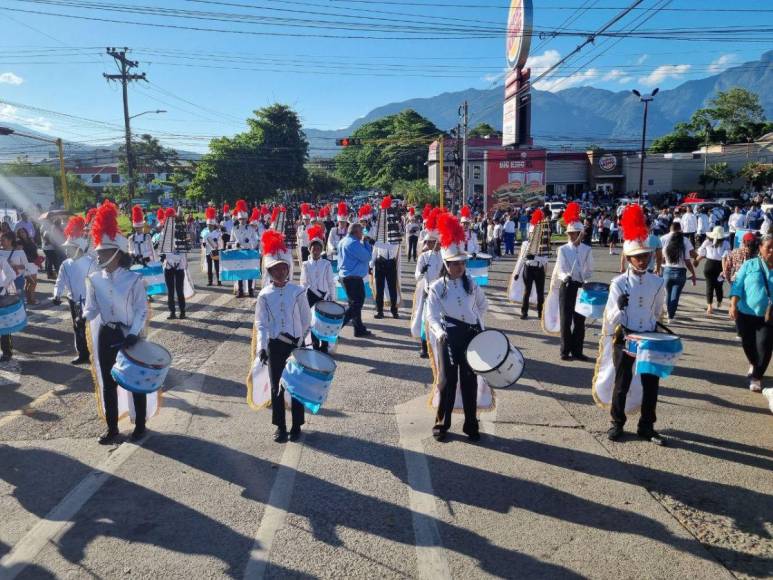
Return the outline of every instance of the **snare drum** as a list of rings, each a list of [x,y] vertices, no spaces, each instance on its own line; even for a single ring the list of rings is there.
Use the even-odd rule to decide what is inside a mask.
[[[311,331],[314,336],[320,340],[335,343],[343,324],[346,311],[346,308],[336,302],[324,300],[316,303],[313,308],[311,322]]]
[[[474,259],[472,258],[467,261],[467,271],[469,274],[479,286],[487,286],[489,281],[489,267],[492,259],[491,255],[483,253],[478,253]]]
[[[163,294],[167,294],[167,288],[162,264],[159,262],[151,262],[146,265],[134,265],[129,269],[140,274],[143,278],[143,282],[148,296]]]
[[[336,299],[342,301],[348,301],[348,297],[345,289],[339,277],[336,277]],[[370,283],[369,276],[365,276],[363,279],[365,290],[365,299],[373,299],[373,294]]]
[[[510,344],[506,335],[499,330],[484,330],[475,336],[470,342],[466,351],[466,358],[469,365],[474,372],[483,378],[490,387],[504,388],[513,384],[519,380],[525,368],[525,360],[520,350]]]
[[[260,269],[260,255],[257,250],[247,249],[233,249],[231,250],[225,250],[220,253],[220,281],[230,281],[228,282],[260,279],[261,274]]]
[[[575,312],[588,318],[597,319],[602,319],[609,293],[609,284],[598,282],[586,282],[582,287],[578,293],[575,305]]]
[[[680,338],[675,335],[663,333],[650,332],[648,333],[631,333],[626,336],[624,350],[625,354],[636,358],[635,369],[635,374],[652,374],[664,379],[669,376],[683,350]]]
[[[115,363],[111,371],[112,376],[118,384],[128,391],[139,394],[150,394],[161,388],[171,365],[172,358],[170,353],[163,347],[155,343],[141,339],[133,347],[123,348],[118,352]]]
[[[290,395],[304,405],[304,407],[313,413],[317,413],[327,398],[336,368],[336,364],[332,357],[324,353],[308,349],[295,349],[288,359],[279,384],[285,388]]]
[[[0,335],[10,335],[19,332],[25,328],[27,324],[27,316],[23,301],[16,295],[4,295],[0,297]]]

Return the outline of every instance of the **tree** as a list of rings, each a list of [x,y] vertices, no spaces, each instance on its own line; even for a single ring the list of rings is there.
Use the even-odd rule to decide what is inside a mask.
[[[699,180],[701,184],[712,183],[712,190],[716,190],[717,185],[720,183],[729,183],[734,179],[734,175],[727,162],[722,162],[709,165],[705,173],[701,174]]]
[[[744,179],[748,185],[756,191],[759,191],[773,183],[773,164],[765,164],[751,161],[746,163],[739,171],[738,176]]]
[[[414,111],[408,109],[400,113],[382,118],[361,126],[352,134],[353,138],[360,139],[363,144],[346,148],[336,156],[336,174],[341,180],[347,190],[366,188],[390,189],[393,183],[399,180],[426,179],[427,173],[425,164],[428,153],[428,145],[441,133],[434,124]]]
[[[161,173],[168,174],[172,173],[179,165],[179,157],[176,149],[164,147],[156,138],[149,134],[142,134],[138,138],[132,137],[132,153],[135,182],[145,188],[156,179],[157,175]],[[119,173],[128,180],[128,169],[125,144],[119,147]],[[147,174],[153,174],[153,178],[148,178]]]
[[[273,196],[277,190],[289,190],[304,187],[307,182],[307,172],[305,166],[308,156],[308,143],[297,114],[288,106],[279,103],[254,111],[254,118],[247,119],[248,131],[232,136],[213,139],[209,145],[209,152],[198,162],[191,186],[188,190],[188,196],[193,199],[216,198],[233,201],[239,198],[252,199],[263,199]]]
[[[468,133],[468,137],[492,137],[501,136],[501,132],[498,131],[493,127],[487,123],[483,122],[477,125],[472,129]]]
[[[650,152],[655,153],[689,152],[695,150],[700,147],[701,142],[699,138],[691,134],[691,126],[687,123],[677,123],[673,131],[653,141],[649,149]]]
[[[735,143],[757,138],[763,134],[766,126],[763,106],[760,103],[758,95],[740,87],[735,87],[725,91],[719,91],[715,97],[710,100],[708,107],[699,109],[693,113],[690,123],[695,134],[704,142],[708,131],[709,142],[728,142]]]
[[[430,187],[426,179],[424,180],[414,180],[410,181],[404,180],[398,180],[392,184],[391,193],[397,195],[401,195],[409,206],[410,205],[423,208],[424,205],[428,203],[435,205],[439,205],[439,192]]]
[[[308,176],[307,189],[315,198],[333,193],[342,189],[342,182],[333,174],[320,167],[315,167],[308,170]]]

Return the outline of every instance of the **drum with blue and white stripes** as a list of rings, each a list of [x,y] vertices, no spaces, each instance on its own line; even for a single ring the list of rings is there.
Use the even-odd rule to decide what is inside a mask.
[[[4,295],[0,297],[0,335],[10,335],[19,332],[24,329],[27,325],[28,320],[24,304],[20,297],[15,295]]]
[[[259,279],[261,275],[260,268],[260,255],[257,250],[247,249],[233,249],[220,252],[220,277],[221,281],[235,281],[254,280]]]
[[[636,358],[634,370],[636,374],[652,374],[664,379],[670,375],[683,350],[681,339],[677,335],[655,332],[630,333],[626,336],[625,345],[625,354]]]
[[[147,295],[150,296],[162,294],[167,294],[167,288],[164,275],[163,266],[160,262],[151,262],[145,265],[133,265],[130,269],[142,275]]]
[[[488,254],[478,253],[475,258],[472,258],[467,261],[467,273],[471,276],[478,286],[487,286],[489,282],[489,268],[492,257]]]
[[[287,361],[280,380],[280,385],[285,388],[290,395],[304,405],[304,407],[313,413],[317,413],[326,399],[336,370],[336,364],[332,357],[324,353],[308,349],[294,349]]]
[[[578,293],[575,305],[575,312],[587,318],[596,319],[601,319],[605,309],[609,294],[609,284],[598,282],[589,282],[584,284]]]

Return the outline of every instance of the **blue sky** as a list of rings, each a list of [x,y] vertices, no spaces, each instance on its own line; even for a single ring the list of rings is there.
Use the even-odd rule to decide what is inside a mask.
[[[281,101],[297,109],[306,127],[329,129],[342,128],[380,104],[472,87],[489,88],[500,82],[504,65],[504,32],[508,0],[226,0],[112,0],[108,2],[61,0],[3,0],[0,7],[0,99],[16,105],[0,104],[0,122],[15,121],[55,135],[96,145],[121,139],[122,113],[120,87],[103,79],[102,72],[115,73],[115,66],[103,46],[128,46],[151,83],[134,83],[130,89],[131,113],[165,108],[167,114],[143,116],[133,121],[134,130],[154,133],[169,145],[202,152],[211,136],[229,135],[244,129],[244,120],[255,108]],[[666,30],[773,26],[773,4],[756,0],[719,1],[715,0],[645,0],[639,8],[613,28],[628,30],[639,24],[638,32],[655,31],[670,38],[605,38],[585,50],[539,88],[555,90],[586,84],[613,90],[668,88],[692,78],[700,78],[747,61],[756,60],[773,42],[740,42],[754,38],[765,40],[765,34],[735,33],[732,40],[721,40],[719,31],[701,35],[702,40],[678,41]],[[535,30],[593,31],[619,12],[631,0],[534,0]],[[533,37],[530,62],[536,74],[581,43],[581,36]],[[108,20],[152,23],[166,28],[51,16],[41,12]],[[389,36],[400,39],[320,38],[312,35]],[[92,119],[99,123],[53,115],[27,106]],[[343,29],[320,28],[320,21],[346,23]],[[240,33],[187,30],[168,26],[212,28]],[[74,7],[83,3],[102,6],[101,10]],[[250,23],[232,21],[234,14],[252,19]],[[147,15],[147,7],[165,10],[164,14]],[[191,18],[182,18],[171,10],[184,10]]]

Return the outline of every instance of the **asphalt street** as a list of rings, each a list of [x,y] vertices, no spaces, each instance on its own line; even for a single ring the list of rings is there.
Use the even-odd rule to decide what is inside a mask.
[[[364,319],[375,338],[354,340],[351,328],[344,329],[335,357],[338,367],[330,397],[318,415],[308,415],[303,437],[298,443],[274,444],[269,411],[251,411],[245,400],[255,299],[236,299],[227,287],[208,287],[196,268],[197,293],[188,309],[189,320],[166,320],[165,300],[154,299],[150,338],[166,347],[174,356],[161,413],[148,424],[152,432],[142,443],[102,447],[95,442],[100,431],[90,370],[68,364],[74,353],[68,312],[48,302],[53,285],[44,279],[37,288],[41,304],[30,308],[30,326],[15,338],[16,357],[0,369],[0,578],[259,578],[266,577],[449,578],[773,578],[773,419],[763,396],[748,391],[745,360],[724,307],[713,319],[704,315],[703,282],[687,288],[674,329],[686,349],[674,374],[661,385],[657,429],[670,439],[665,449],[629,436],[619,443],[607,442],[608,413],[593,404],[591,390],[594,362],[561,362],[557,338],[544,335],[534,316],[523,322],[504,292],[514,263],[507,258],[492,265],[487,326],[503,330],[527,358],[526,372],[517,386],[496,391],[496,411],[481,416],[484,433],[480,444],[468,443],[457,418],[450,439],[440,444],[431,437],[433,415],[427,404],[432,374],[408,328],[414,264],[403,264],[403,318],[375,320],[372,302],[365,307]],[[595,280],[609,282],[620,260],[597,248]],[[599,325],[587,330],[585,354],[596,355]]]

